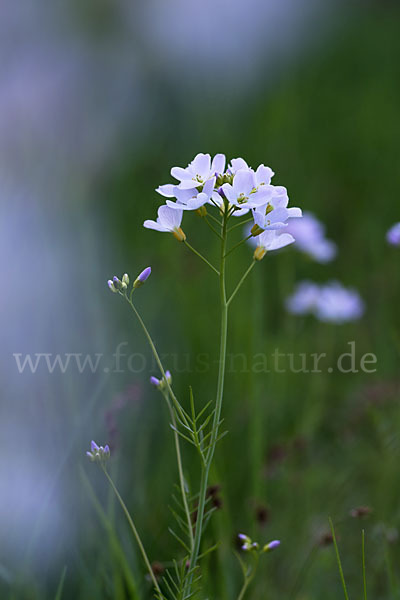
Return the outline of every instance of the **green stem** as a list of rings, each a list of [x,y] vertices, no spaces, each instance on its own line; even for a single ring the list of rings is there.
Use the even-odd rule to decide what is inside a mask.
[[[251,218],[245,219],[244,221],[240,221],[240,222],[232,226],[227,230],[228,232],[228,233],[239,227],[243,226],[248,223],[254,220],[252,216]]]
[[[218,270],[201,254],[196,250],[185,240],[184,239],[184,244],[196,255],[206,264],[219,276],[220,274]]]
[[[363,528],[362,533],[362,562],[363,578],[363,582],[364,600],[367,600],[367,596],[366,575],[365,554],[365,532]]]
[[[205,222],[207,225],[218,238],[222,240],[221,235],[213,226],[209,221],[208,218],[208,216],[204,216],[206,217],[203,217]],[[209,216],[211,216],[210,214]]]
[[[235,250],[252,237],[253,237],[252,234],[250,234],[235,245],[225,254],[225,258],[227,257]]]
[[[181,420],[188,426],[188,421],[176,397],[168,380],[154,343],[148,330],[144,323],[144,322],[130,298],[126,296],[125,297],[135,314],[145,334],[159,369],[165,382],[168,393]],[[190,539],[190,547],[193,548],[193,536],[191,516],[186,494],[181,455],[179,437],[177,430],[175,415],[168,400],[167,401],[170,409],[172,422],[174,429],[174,434],[180,484],[182,499],[188,526],[188,532]]]
[[[210,469],[213,458],[218,437],[219,425],[220,421],[223,397],[225,370],[228,320],[228,305],[226,297],[225,270],[225,257],[227,237],[227,229],[228,215],[226,211],[223,216],[220,269],[220,291],[221,313],[221,323],[219,365],[216,402],[210,439],[210,443],[206,458],[205,465],[202,470],[198,503],[198,507],[193,549],[190,559],[190,567],[191,571],[189,574],[186,589],[190,594],[194,572],[199,556],[203,525],[207,489]]]
[[[188,534],[190,541],[190,548],[193,548],[194,539],[192,525],[191,515],[187,499],[187,496],[185,488],[185,483],[183,471],[182,460],[180,446],[179,435],[177,431],[177,425],[174,411],[168,396],[168,394],[163,394],[168,406],[173,427],[175,445],[179,477],[182,500],[186,517],[188,530]]]
[[[158,367],[165,382],[170,396],[179,415],[185,425],[189,425],[189,421],[187,420],[186,416],[175,395],[170,384],[167,379],[164,368],[159,357],[159,356],[149,332],[146,327],[139,313],[136,308],[132,302],[132,300],[125,295],[124,296],[134,312],[144,332],[149,344]]]
[[[215,216],[210,213],[207,213],[206,217],[209,219],[212,219],[220,228],[221,226],[221,221],[216,218]]]
[[[337,543],[334,529],[333,524],[331,518],[329,518],[333,541],[337,560],[339,572],[341,580],[345,598],[347,600],[349,600],[349,598],[346,585],[341,561],[338,547]]]
[[[246,592],[256,573],[257,568],[258,564],[258,560],[259,558],[257,553],[255,556],[254,564],[250,571],[251,572],[244,573],[244,582],[238,597],[237,600],[243,600],[244,597]]]
[[[137,543],[145,563],[154,586],[161,599],[163,596],[161,590],[155,576],[148,557],[140,537],[129,512],[113,481],[107,471],[105,467],[102,467],[105,474],[120,504],[124,512]]]
[[[256,260],[253,260],[252,262],[240,280],[227,302],[228,307],[236,295],[245,280],[252,270],[255,264],[256,264]]]

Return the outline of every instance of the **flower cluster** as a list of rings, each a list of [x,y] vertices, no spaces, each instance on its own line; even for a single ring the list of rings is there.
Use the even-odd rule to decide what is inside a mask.
[[[400,246],[400,222],[393,224],[393,226],[387,231],[386,238],[387,240],[391,245]]]
[[[288,311],[294,314],[312,314],[321,321],[338,323],[338,324],[358,319],[363,315],[365,308],[364,303],[357,291],[343,287],[340,283],[333,281],[324,285],[320,285],[307,281],[302,281],[297,287],[294,292],[286,301],[286,307]]]
[[[156,191],[166,199],[166,204],[159,207],[157,221],[145,220],[144,227],[163,232],[170,232],[180,241],[186,241],[186,236],[181,226],[184,211],[196,211],[201,216],[207,216],[207,208],[213,207],[232,216],[239,217],[250,213],[253,221],[251,236],[257,236],[258,241],[255,259],[261,259],[267,250],[274,250],[293,242],[294,238],[288,234],[279,236],[278,233],[288,226],[289,219],[302,216],[301,209],[294,207],[288,207],[289,199],[285,187],[272,185],[271,180],[274,174],[270,168],[263,165],[254,170],[241,158],[232,159],[227,168],[224,154],[217,154],[212,160],[210,154],[198,154],[186,168],[176,167],[171,168],[171,176],[176,179],[176,183],[161,185]]]
[[[123,295],[126,295],[130,281],[129,275],[126,272],[121,279],[115,276],[107,282],[109,289],[114,293],[119,293]],[[151,274],[151,267],[147,267],[139,274],[133,283],[132,288],[133,290],[143,285]]]
[[[167,384],[171,384],[172,382],[172,378],[171,374],[169,370],[168,369],[165,373],[165,378],[159,379],[154,376],[150,376],[150,383],[154,386],[161,391],[165,390],[167,388]]]
[[[93,463],[95,461],[103,465],[106,463],[110,456],[110,449],[108,445],[102,446],[98,446],[92,439],[91,444],[91,450],[86,452],[86,454]]]
[[[245,534],[240,533],[238,537],[241,543],[241,549],[246,552],[256,551],[257,553],[260,549],[260,546],[258,542],[253,542],[250,537]],[[264,553],[269,552],[277,548],[280,544],[280,540],[274,540],[264,545],[261,549],[261,552]]]

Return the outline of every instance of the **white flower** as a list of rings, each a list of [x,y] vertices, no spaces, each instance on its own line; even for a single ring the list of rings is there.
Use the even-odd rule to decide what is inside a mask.
[[[231,162],[228,167],[228,172],[231,174],[235,174],[239,170],[247,170],[250,168],[249,167],[244,159],[240,158],[235,158],[237,159],[232,159]]]
[[[229,182],[222,185],[222,190],[225,196],[231,205],[235,206],[241,210],[237,212],[243,214],[248,211],[248,209],[256,207],[266,203],[269,194],[267,190],[257,191],[254,171],[250,169],[239,169],[234,176],[232,186]]]
[[[186,237],[180,226],[182,221],[183,211],[181,210],[176,210],[164,205],[158,209],[158,216],[156,221],[152,220],[146,220],[143,225],[147,228],[162,232],[171,232],[180,241],[184,241]]]
[[[265,183],[260,183],[258,189],[263,189],[262,186],[264,186],[269,195],[268,202],[254,209],[253,214],[255,224],[262,230],[271,229],[280,229],[286,227],[288,219],[293,218],[298,218],[302,217],[302,213],[301,209],[294,207],[287,208],[289,200],[286,189],[282,186],[275,186]],[[268,181],[269,177],[267,173],[265,173],[266,180]],[[267,168],[262,165],[263,170]]]
[[[267,167],[262,164],[260,164],[255,173],[255,179],[257,187],[263,185],[269,185],[271,184],[271,180],[274,175],[274,173],[270,167]]]
[[[174,167],[171,170],[171,175],[180,182],[178,185],[179,189],[193,189],[203,185],[210,179],[224,172],[226,160],[224,154],[217,154],[212,161],[210,154],[203,154],[199,153],[194,159],[186,168]],[[166,186],[162,186],[157,190],[163,193],[161,190],[167,191],[169,196],[170,188]]]
[[[285,233],[280,234],[274,230],[266,230],[254,239],[258,242],[254,253],[254,258],[257,260],[261,260],[265,255],[267,251],[271,251],[279,249],[284,247],[294,242],[295,241],[292,235]]]
[[[196,210],[205,204],[209,202],[214,190],[215,181],[215,177],[206,182],[201,192],[196,189],[178,189],[180,188],[174,185],[173,194],[177,201],[176,203],[170,200],[166,201],[167,206],[175,210]]]

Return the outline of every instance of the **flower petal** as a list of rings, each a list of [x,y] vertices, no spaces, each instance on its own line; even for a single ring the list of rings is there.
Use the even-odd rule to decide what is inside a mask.
[[[174,193],[175,187],[173,184],[166,184],[158,187],[156,190],[158,193],[165,197],[174,197]]]
[[[225,169],[226,159],[225,155],[223,154],[217,154],[213,159],[211,166],[211,169],[212,173],[216,173],[219,174],[223,173]]]

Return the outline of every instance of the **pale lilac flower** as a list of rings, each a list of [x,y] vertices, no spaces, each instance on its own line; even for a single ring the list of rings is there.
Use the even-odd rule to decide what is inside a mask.
[[[256,240],[257,244],[256,248],[254,252],[254,258],[257,260],[261,260],[265,255],[267,251],[277,250],[286,246],[294,242],[295,241],[292,235],[286,233],[279,233],[275,230],[265,230],[264,232],[254,238],[249,238]]]
[[[268,191],[268,201],[262,205],[253,210],[254,223],[261,229],[281,229],[288,226],[288,219],[302,217],[302,212],[300,208],[294,207],[288,208],[289,199],[286,188],[282,186],[276,186],[265,183],[260,183],[258,189]],[[268,182],[269,176],[266,172],[263,176]],[[267,168],[262,165],[263,171]]]
[[[303,281],[298,284],[293,294],[287,298],[285,304],[288,311],[294,314],[305,314],[313,312],[315,310],[320,293],[320,287],[315,283],[308,281]]]
[[[249,167],[245,160],[241,158],[235,158],[237,159],[232,159],[231,162],[228,167],[228,171],[229,173],[234,175],[237,171],[242,170],[247,170],[250,168]]]
[[[186,168],[174,167],[171,170],[171,175],[180,182],[177,186],[181,189],[192,189],[203,185],[210,179],[224,172],[226,160],[224,154],[217,154],[211,162],[211,155],[199,153],[194,159]],[[164,191],[168,192],[171,190],[165,186],[161,186]]]
[[[394,224],[388,231],[386,235],[387,242],[391,244],[391,245],[400,246],[400,222]]]
[[[164,205],[158,209],[158,216],[156,221],[150,220],[146,220],[143,225],[147,228],[162,232],[170,232],[180,241],[184,241],[186,237],[180,226],[182,221],[183,211],[181,210],[176,210]]]
[[[365,306],[363,301],[357,291],[343,287],[339,282],[331,282],[321,288],[315,309],[315,315],[319,320],[337,323],[341,323],[358,319],[362,316],[365,310]]]
[[[296,219],[288,223],[288,227],[286,231],[291,233],[294,237],[296,241],[294,246],[307,254],[318,262],[322,263],[326,263],[332,260],[335,256],[337,252],[337,247],[333,242],[325,238],[325,229],[322,223],[310,212],[305,212],[302,219]]]
[[[338,323],[338,324],[358,319],[362,316],[365,310],[365,305],[357,291],[352,289],[346,288],[339,283],[334,281],[321,286],[308,281],[299,283],[294,293],[286,300],[286,307],[288,311],[294,314],[312,314],[321,321]]]
[[[225,196],[231,205],[235,206],[240,209],[240,213],[243,214],[248,211],[248,209],[256,207],[266,203],[269,193],[265,190],[261,191],[257,190],[254,171],[250,169],[239,169],[234,176],[232,184],[226,183],[222,185],[222,190]]]
[[[273,171],[270,167],[267,167],[262,164],[260,164],[255,173],[255,179],[257,187],[263,185],[269,185],[271,184],[271,180],[275,173]]]
[[[173,188],[173,196],[177,199],[177,203],[170,200],[166,201],[167,206],[175,210],[196,210],[210,201],[210,199],[213,194],[216,179],[213,177],[206,182],[203,187],[201,193],[196,189],[181,189],[175,185]]]

